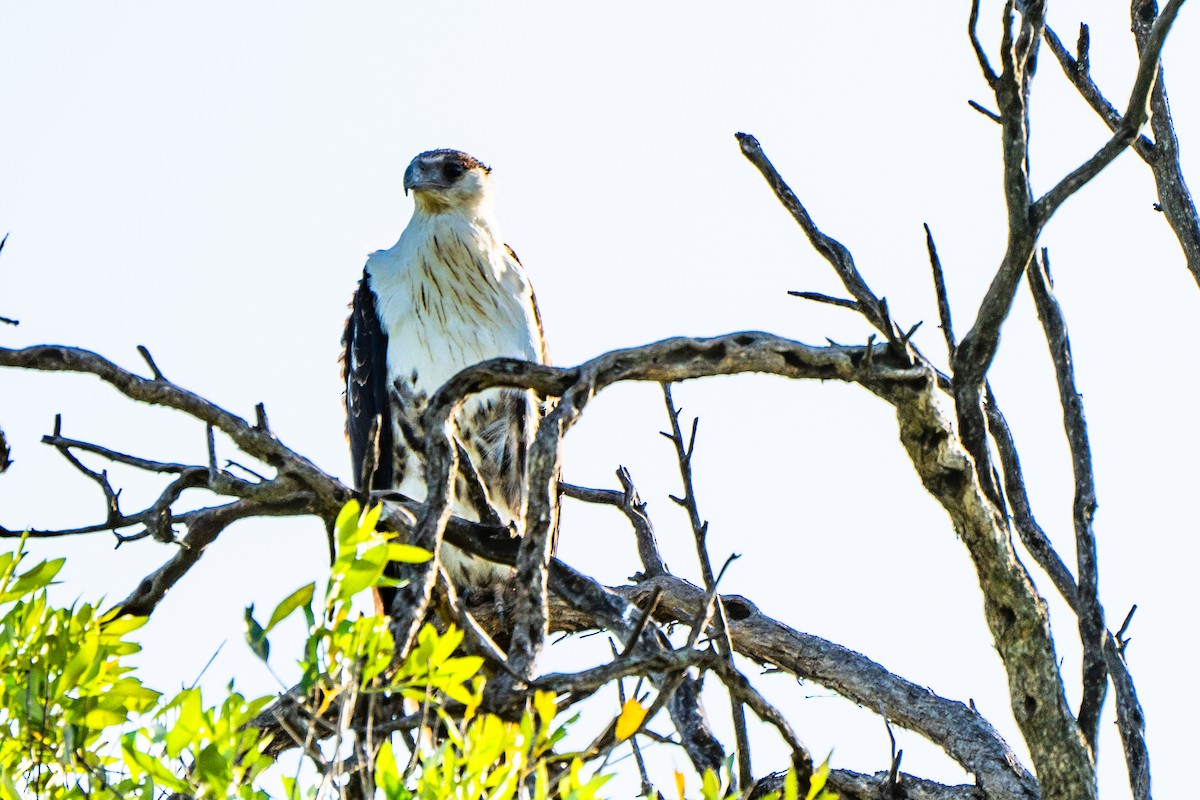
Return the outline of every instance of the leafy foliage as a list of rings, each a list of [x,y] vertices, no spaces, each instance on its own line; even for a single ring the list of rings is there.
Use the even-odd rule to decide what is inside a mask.
[[[141,649],[126,637],[145,623],[144,618],[102,616],[91,603],[56,609],[48,601],[47,590],[64,563],[62,558],[41,562],[21,572],[27,556],[23,537],[16,551],[0,554],[0,798],[7,800],[25,795],[44,797],[102,797],[132,793],[140,787],[136,779],[122,770],[114,749],[116,731],[155,706],[161,695],[143,686],[123,659]]]
[[[99,610],[90,602],[55,609],[47,594],[64,560],[45,560],[22,570],[28,558],[23,538],[15,552],[0,554],[0,800],[20,800],[27,797],[102,800],[161,797],[164,792],[197,798],[263,800],[282,791],[291,800],[343,795],[351,781],[359,781],[364,796],[398,800],[448,800],[455,798],[593,800],[611,776],[590,766],[586,754],[557,752],[573,719],[560,723],[555,695],[540,691],[515,723],[479,711],[484,685],[482,658],[457,653],[465,635],[453,627],[441,633],[427,624],[405,661],[393,667],[394,643],[385,617],[356,615],[352,604],[363,591],[388,582],[383,573],[388,560],[419,561],[431,557],[426,551],[393,542],[375,530],[380,509],[363,510],[352,500],[336,520],[338,554],[319,604],[314,583],[295,590],[276,606],[263,626],[249,607],[245,614],[247,645],[265,661],[270,655],[269,634],[288,617],[302,613],[309,631],[299,662],[307,711],[315,719],[335,720],[339,733],[334,744],[309,754],[320,768],[280,777],[269,736],[250,723],[275,697],[245,698],[229,686],[217,704],[207,706],[200,688],[190,687],[168,698],[144,686],[125,659],[141,649],[130,637],[147,620]],[[396,728],[372,728],[371,716],[356,714],[363,702],[405,704],[420,720],[402,750]],[[647,709],[630,700],[615,721],[619,740],[637,735]],[[708,772],[698,795],[706,800],[729,798],[730,770],[721,776]],[[819,788],[828,765],[823,766],[806,800],[835,800]],[[793,779],[783,797],[799,800]],[[677,785],[683,798],[683,775]]]

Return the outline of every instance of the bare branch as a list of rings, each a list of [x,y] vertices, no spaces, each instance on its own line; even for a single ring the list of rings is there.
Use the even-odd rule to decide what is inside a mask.
[[[481,522],[488,525],[503,526],[501,518],[489,500],[486,488],[468,453],[462,443],[456,440],[455,444],[456,448],[460,475],[466,483],[466,501],[477,513]],[[362,486],[369,486],[369,483],[363,483]]]
[[[899,767],[902,759],[903,749],[898,750],[895,736],[890,722],[880,709],[881,713],[889,739],[891,752],[890,765],[888,772],[887,792],[889,797],[896,797],[899,791]]]
[[[983,106],[979,103],[973,100],[968,100],[968,105],[981,114],[998,124],[1002,123],[1002,119],[1000,115]]]
[[[762,174],[782,204],[802,228],[813,246],[832,266],[846,288],[857,303],[857,308],[871,324],[890,338],[892,325],[886,311],[862,278],[849,251],[840,243],[825,234],[818,229],[807,211],[764,153],[757,139],[749,134],[739,132],[736,136],[743,154]]]
[[[963,490],[973,482],[968,462],[954,450],[951,424],[937,416],[933,371],[896,358],[889,346],[814,348],[761,333],[740,333],[712,339],[673,339],[643,347],[607,353],[574,369],[559,370],[501,358],[461,372],[440,391],[431,406],[446,415],[459,398],[494,385],[533,388],[556,395],[575,390],[586,397],[616,381],[629,380],[669,381],[705,375],[763,371],[799,378],[837,379],[857,382],[898,407],[902,438],[927,486],[946,504],[967,542],[982,537],[997,540],[995,521],[979,512],[977,491]],[[252,513],[315,513],[323,517],[335,515],[341,504],[327,505],[327,499],[352,497],[352,492],[331,479],[290,461],[275,437],[263,436],[240,420],[223,417],[204,401],[164,383],[154,387],[153,401],[197,409],[224,430],[232,430],[255,458],[274,458],[284,482],[273,488],[296,487],[293,507],[280,499],[272,505],[255,497],[211,512],[209,520],[195,520],[184,542],[204,545],[204,522],[210,523],[208,542],[222,524]],[[435,536],[446,540],[501,563],[516,563],[516,545],[505,532],[453,519],[437,508],[435,491],[428,506],[410,502],[390,491],[372,494],[386,503],[381,527],[390,530],[420,529],[434,519]],[[661,648],[654,630],[635,633],[641,612],[583,576],[553,562],[548,585],[588,613],[590,619],[624,637],[634,634],[644,647]],[[0,350],[0,365],[93,372],[136,399],[147,395],[147,381],[130,377],[97,356],[65,348],[32,348],[28,350]],[[690,758],[700,768],[719,765],[724,753],[697,712],[696,687],[684,680],[668,701]],[[183,548],[154,586],[145,586],[124,604],[129,611],[151,609],[199,547]],[[442,462],[443,475],[454,475],[454,464]],[[442,454],[454,460],[454,450],[447,445]],[[1006,586],[988,577],[983,586]],[[987,772],[986,766],[974,766],[973,773]],[[255,502],[271,511],[251,509]],[[899,716],[885,703],[893,720]],[[744,618],[744,605],[736,616]]]
[[[1167,36],[1184,0],[1169,0],[1152,27],[1141,50],[1141,56],[1127,108],[1111,139],[1090,159],[1065,177],[1034,204],[1033,211],[1034,224],[1039,228],[1044,225],[1067,198],[1085,185],[1127,147],[1133,143],[1139,130],[1149,119],[1152,92],[1159,69],[1159,58]]]
[[[573,610],[583,615],[583,626],[604,628],[623,641],[628,642],[636,631],[638,640],[632,655],[644,652],[661,652],[666,643],[656,629],[640,625],[642,615],[637,605],[555,559],[551,563],[548,585],[554,594],[564,599]],[[725,758],[724,749],[711,732],[699,705],[699,687],[697,682],[681,673],[670,679],[660,673],[650,676],[666,703],[680,737],[682,747],[699,773],[707,769],[718,770]]]
[[[1150,124],[1155,138],[1155,158],[1150,163],[1157,187],[1159,199],[1158,208],[1164,213],[1184,252],[1188,268],[1196,282],[1200,286],[1200,216],[1183,176],[1178,141],[1169,105],[1163,69],[1160,64],[1150,99]],[[1131,2],[1132,29],[1140,54],[1154,45],[1154,34],[1159,22],[1153,17],[1157,4],[1150,2]]]
[[[514,672],[527,680],[533,677],[536,660],[540,653],[548,627],[548,568],[557,518],[557,489],[562,435],[582,412],[591,393],[574,387],[561,397],[553,411],[540,422],[529,458],[529,480],[530,490],[526,520],[526,530],[519,546],[516,577],[516,602],[517,610],[510,649],[510,662]]]
[[[8,451],[4,443],[2,432],[0,432],[0,473],[2,473],[7,464],[6,456]],[[2,316],[0,316],[0,323],[16,326],[20,324],[18,320]],[[8,232],[0,241],[0,253],[2,253],[8,238]]]
[[[860,311],[860,305],[855,301],[831,296],[815,292],[798,291],[790,290],[788,295],[816,302],[845,308],[856,311]]]
[[[618,507],[634,527],[644,577],[652,577],[668,573],[667,568],[661,556],[653,526],[646,511],[646,505],[639,496],[627,469],[621,466],[616,473],[624,491],[590,489],[563,483],[559,485],[564,496],[590,503],[606,504]]]
[[[1004,473],[1004,488],[1012,513],[1013,520],[1022,541],[1040,567],[1049,575],[1055,587],[1074,610],[1078,602],[1077,589],[1074,578],[1054,548],[1046,534],[1033,515],[1029,502],[1015,440],[994,396],[988,386],[987,409],[989,425]]]
[[[899,798],[906,800],[987,800],[988,796],[975,785],[945,785],[901,773],[896,778],[900,792],[893,795],[887,793],[891,785],[891,776],[887,770],[868,775],[847,770],[836,769],[830,771],[826,787],[835,792],[840,800],[875,800]],[[783,792],[785,773],[777,773],[760,780],[756,785],[750,799],[760,798],[771,792]]]
[[[968,34],[985,80],[993,90],[999,78],[991,66],[977,34],[977,29],[979,13],[979,0],[972,0],[971,9],[968,24]]]
[[[57,345],[41,345],[22,349],[0,348],[0,366],[45,371],[60,371],[95,375],[132,400],[177,409],[213,426],[227,435],[243,451],[277,469],[286,465],[288,476],[307,485],[321,496],[321,500],[339,507],[354,495],[343,487],[335,492],[328,477],[306,459],[285,446],[269,432],[257,429],[241,418],[191,392],[166,381],[146,380],[87,350]]]
[[[1029,266],[1029,283],[1054,365],[1075,479],[1074,520],[1077,561],[1077,612],[1083,651],[1083,695],[1078,716],[1079,725],[1094,754],[1099,730],[1099,718],[1107,687],[1107,670],[1102,652],[1105,630],[1103,613],[1098,596],[1098,572],[1095,541],[1092,524],[1096,506],[1095,489],[1089,440],[1081,397],[1076,389],[1070,342],[1061,309],[1052,292],[1047,251],[1043,248],[1041,264],[1036,258]]]
[[[671,425],[671,432],[664,434],[673,444],[685,494],[679,503],[687,510],[704,582],[707,589],[712,589],[714,582],[714,576],[706,548],[707,522],[701,521],[693,488],[691,461],[699,419],[694,419],[689,443],[685,444],[679,423],[679,414],[683,411],[674,405],[670,384],[665,382],[662,386],[663,395]]]
[[[1188,268],[1196,282],[1200,285],[1200,218],[1183,176],[1178,151],[1178,143],[1170,110],[1163,71],[1160,65],[1150,100],[1150,123],[1155,139],[1154,143],[1142,134],[1133,143],[1134,150],[1150,166],[1155,178],[1159,199],[1158,208],[1164,213],[1184,252]],[[1073,59],[1051,29],[1046,30],[1046,39],[1065,73],[1083,97],[1111,130],[1116,131],[1123,121],[1121,114],[1111,105],[1091,78],[1087,62],[1087,25],[1081,25],[1079,55]],[[1153,12],[1148,20],[1137,12],[1141,5],[1134,3],[1131,9],[1134,17],[1134,32],[1140,53],[1149,42],[1153,24]]]
[[[286,498],[277,503],[267,504],[251,499],[238,500],[223,506],[204,509],[175,517],[188,525],[188,532],[183,538],[175,556],[155,572],[143,579],[137,588],[117,606],[122,614],[137,616],[149,616],[165,596],[168,590],[177,583],[200,558],[206,547],[214,541],[227,526],[240,519],[271,515],[288,516],[311,512],[307,496],[298,493],[289,502]]]
[[[1103,95],[1098,87],[1091,78],[1087,56],[1087,48],[1089,40],[1087,25],[1081,24],[1079,43],[1080,58],[1073,58],[1067,50],[1053,29],[1047,26],[1044,33],[1045,40],[1058,61],[1068,79],[1073,83],[1081,95],[1104,121],[1111,131],[1115,131],[1122,122],[1122,116]],[[1145,135],[1139,135],[1132,145],[1136,152],[1149,163],[1154,157],[1154,144]]]
[[[956,342],[953,330],[951,313],[943,270],[929,225],[925,223],[926,240],[932,271],[941,327],[946,344],[948,356],[953,362],[956,346]]]
[[[693,485],[691,464],[698,427],[698,418],[693,419],[691,434],[686,447],[679,423],[679,416],[682,410],[674,405],[670,384],[664,383],[662,387],[666,407],[671,425],[671,432],[667,437],[673,443],[685,494],[680,503],[687,511],[691,525],[698,559],[708,597],[701,622],[694,626],[689,641],[689,646],[693,646],[697,637],[708,627],[708,616],[716,609],[716,630],[717,652],[732,666],[732,647],[729,638],[723,609],[717,599],[717,588],[720,578],[714,576],[707,548],[708,522],[701,520]],[[754,783],[749,740],[742,702],[731,693],[731,715],[735,731],[739,768],[740,785],[747,788]],[[722,575],[736,556],[731,556],[722,569]]]
[[[138,345],[137,349],[139,353],[146,362],[150,369],[155,380],[162,381],[166,380],[156,364],[149,351],[144,345]]]
[[[1094,768],[1065,697],[1045,605],[1014,553],[1003,513],[1004,503],[990,458],[986,420],[981,405],[984,377],[994,355],[1000,329],[1037,238],[1028,218],[1032,201],[1028,179],[1025,87],[1011,36],[1012,2],[1006,3],[1003,57],[1005,68],[997,87],[997,98],[1004,118],[1005,190],[1009,205],[1009,248],[971,331],[955,350],[953,387],[959,416],[958,432],[944,416],[933,393],[937,375],[927,366],[928,384],[924,390],[913,388],[881,395],[897,406],[901,439],[926,488],[948,512],[971,555],[984,596],[985,618],[1007,672],[1014,714],[1031,751],[1043,789],[1049,797],[1094,784]],[[858,280],[846,283],[857,300],[873,299],[844,248],[834,246],[816,228],[750,136],[740,135],[743,152],[761,168],[779,198],[805,228],[814,246],[843,274]],[[871,303],[888,320],[882,301]],[[894,339],[889,320],[884,331]]]
[[[831,642],[795,630],[764,615],[753,603],[741,596],[722,595],[722,605],[731,611],[728,624],[734,650],[756,662],[774,665],[800,677],[823,685],[866,708],[884,711],[893,722],[919,732],[942,747],[949,756],[975,775],[986,796],[1028,798],[1037,798],[1036,783],[992,726],[967,705],[938,697],[928,689],[901,679],[866,657]],[[670,575],[623,590],[640,603],[654,590],[662,594],[657,616],[660,621],[689,621],[702,611],[706,592]]]
[[[1108,670],[1112,678],[1116,700],[1118,728],[1122,741],[1132,793],[1135,800],[1151,800],[1151,786],[1148,750],[1145,739],[1145,721],[1143,712],[1123,656],[1123,649],[1111,635],[1105,635],[1104,654]]]

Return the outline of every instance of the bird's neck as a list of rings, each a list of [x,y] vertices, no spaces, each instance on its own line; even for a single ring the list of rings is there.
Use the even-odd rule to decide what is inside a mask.
[[[496,246],[501,240],[498,226],[488,206],[477,206],[446,208],[435,210],[428,210],[418,206],[415,210],[404,235],[411,236],[418,240],[429,239],[436,236],[445,239],[457,239],[466,242],[473,242],[475,246]],[[412,243],[420,246],[417,240]]]
[[[484,191],[465,198],[457,197],[450,201],[445,197],[432,192],[414,192],[414,220],[420,215],[431,217],[446,215],[459,216],[469,220],[482,220],[490,223],[494,213],[494,202],[490,192]]]

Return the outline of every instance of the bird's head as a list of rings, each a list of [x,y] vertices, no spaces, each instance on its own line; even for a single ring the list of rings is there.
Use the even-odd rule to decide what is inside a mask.
[[[414,158],[405,172],[403,182],[405,193],[412,191],[418,208],[428,213],[438,213],[455,210],[464,211],[474,209],[490,199],[492,186],[491,169],[477,159],[463,152],[449,149],[441,149],[421,153]]]

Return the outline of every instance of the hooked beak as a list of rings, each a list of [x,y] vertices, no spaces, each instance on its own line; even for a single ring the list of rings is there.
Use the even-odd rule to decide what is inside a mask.
[[[403,182],[404,192],[407,197],[410,189],[414,188],[417,184],[418,180],[418,165],[414,162],[409,165],[404,173]]]
[[[406,196],[410,190],[415,191],[430,188],[437,189],[446,188],[436,175],[426,171],[421,163],[415,162],[409,165],[404,174],[403,185]]]

